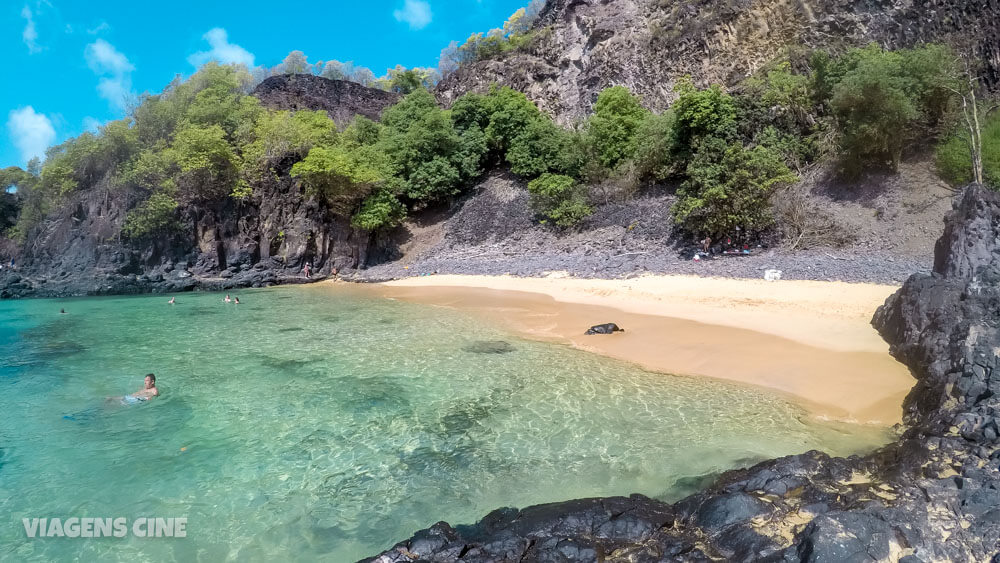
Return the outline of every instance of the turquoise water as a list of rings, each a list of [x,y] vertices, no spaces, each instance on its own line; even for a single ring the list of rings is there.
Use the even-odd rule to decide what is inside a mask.
[[[703,476],[770,457],[818,449],[841,455],[869,449],[888,439],[880,429],[813,423],[799,408],[765,392],[716,381],[665,376],[559,345],[522,340],[455,311],[310,287],[241,291],[242,305],[224,304],[219,294],[182,294],[171,307],[165,296],[0,302],[0,519],[0,560],[205,561],[346,561],[373,554],[435,522],[471,523],[492,509],[588,496],[639,493],[670,500],[690,492]],[[187,538],[27,539],[21,518],[118,517],[187,517]],[[133,407],[105,403],[105,397],[138,390],[145,372],[156,372],[162,397]],[[500,353],[482,341],[506,341],[508,351]]]

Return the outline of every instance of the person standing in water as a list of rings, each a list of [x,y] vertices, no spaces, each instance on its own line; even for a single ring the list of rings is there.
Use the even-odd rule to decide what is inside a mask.
[[[232,301],[229,294],[227,294],[224,299],[225,304],[226,303],[230,303]]]
[[[239,298],[237,297],[235,298],[234,299],[234,304],[240,304]]]

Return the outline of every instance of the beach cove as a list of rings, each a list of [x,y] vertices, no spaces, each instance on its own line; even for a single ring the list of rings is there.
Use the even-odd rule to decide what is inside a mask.
[[[475,313],[529,338],[559,342],[635,364],[652,371],[717,378],[765,387],[796,401],[819,418],[887,426],[900,422],[902,400],[915,383],[907,368],[888,355],[888,346],[869,323],[873,312],[897,287],[887,285],[808,281],[768,281],[680,276],[650,276],[619,280],[579,279],[556,274],[543,278],[444,275],[407,278],[373,286],[350,286],[329,282],[338,291],[374,292],[389,298],[448,307]],[[627,331],[609,336],[585,336],[586,327],[614,321]]]

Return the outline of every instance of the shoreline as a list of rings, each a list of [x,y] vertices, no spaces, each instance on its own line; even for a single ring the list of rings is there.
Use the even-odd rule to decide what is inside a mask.
[[[806,408],[813,416],[837,421],[890,426],[901,421],[903,399],[915,383],[907,368],[889,356],[887,345],[868,323],[876,307],[896,290],[896,286],[834,282],[777,281],[671,276],[650,276],[619,280],[572,278],[557,274],[545,278],[445,275],[416,277],[354,287],[384,297],[457,309],[488,318],[525,337],[568,344],[579,349],[626,361],[656,372],[716,378],[767,388]],[[586,327],[612,321],[627,329],[625,333],[585,336]],[[319,285],[343,287],[340,282],[330,281]]]

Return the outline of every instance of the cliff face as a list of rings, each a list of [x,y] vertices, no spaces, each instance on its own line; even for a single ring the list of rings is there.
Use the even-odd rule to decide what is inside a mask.
[[[523,91],[542,108],[566,122],[588,115],[599,91],[611,85],[625,85],[655,109],[665,109],[673,99],[673,86],[678,78],[690,74],[697,84],[733,84],[791,47],[823,47],[838,49],[874,41],[890,48],[910,46],[924,42],[944,41],[982,61],[989,81],[1000,81],[1000,0],[550,0],[536,23],[537,39],[527,51],[510,53],[498,60],[485,60],[464,66],[438,85],[439,98],[447,105],[466,91],[485,91],[493,82]]]
[[[220,289],[303,281],[302,268],[308,262],[319,277],[364,263],[369,250],[370,234],[351,228],[348,218],[336,214],[318,202],[304,196],[301,184],[289,176],[291,163],[286,163],[253,188],[253,196],[240,203],[229,199],[217,205],[187,205],[181,208],[182,231],[173,237],[133,244],[118,238],[128,210],[135,205],[136,195],[99,187],[78,194],[33,230],[22,249],[0,248],[4,255],[18,254],[17,270],[0,269],[0,297],[112,294],[189,290],[196,287]],[[261,83],[256,92],[269,108],[327,110],[336,121],[346,123],[357,114],[378,118],[383,108],[395,102],[397,95],[352,84],[309,76],[278,76]]]
[[[325,110],[333,121],[342,129],[358,114],[376,121],[380,119],[381,111],[397,102],[402,97],[398,94],[365,87],[353,82],[327,79],[322,77],[302,74],[287,74],[268,78],[259,84],[252,93],[266,107],[277,110],[296,110],[300,109]]]
[[[128,208],[124,193],[113,195],[100,189],[81,194],[33,232],[20,256],[18,270],[0,272],[0,297],[114,294],[188,290],[196,287],[223,289],[305,280],[300,272],[308,261],[319,277],[337,270],[356,267],[364,260],[369,241],[368,234],[351,228],[347,219],[335,215],[315,201],[301,197],[300,188],[286,173],[255,189],[254,195],[243,203],[230,202],[221,206],[192,206],[182,209],[183,232],[169,238],[159,238],[151,244],[130,244],[117,238]]]
[[[971,186],[946,222],[945,234],[938,242],[935,272],[913,276],[876,313],[873,323],[890,344],[892,354],[909,367],[917,382],[904,404],[905,431],[899,440],[865,457],[833,458],[816,451],[765,462],[749,469],[728,472],[706,490],[672,505],[640,496],[578,500],[526,508],[496,510],[474,525],[453,527],[441,521],[371,560],[381,563],[414,561],[650,561],[681,560],[860,562],[865,561],[997,561],[1000,545],[1000,330],[995,313],[1000,309],[1000,194]]]

